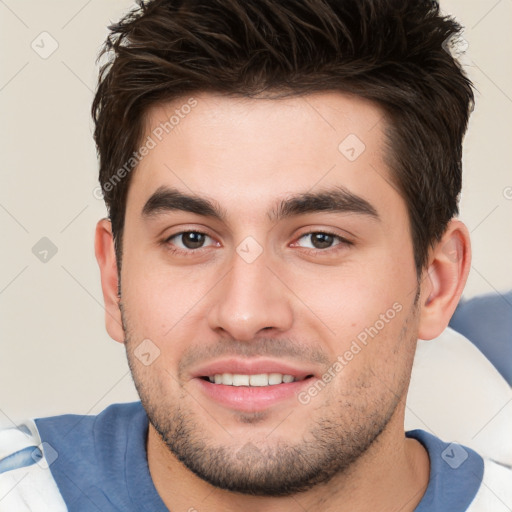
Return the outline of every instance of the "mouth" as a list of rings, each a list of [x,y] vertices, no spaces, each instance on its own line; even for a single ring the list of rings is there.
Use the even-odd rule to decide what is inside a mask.
[[[214,362],[196,370],[191,376],[191,381],[208,401],[232,410],[248,412],[262,411],[273,406],[298,405],[297,394],[312,383],[317,377],[311,366],[307,368],[280,361],[265,360],[231,359]]]
[[[312,374],[301,377],[297,377],[291,374],[271,373],[247,374],[217,373],[216,374],[207,376],[200,377],[200,378],[213,384],[240,387],[238,386],[257,387],[265,387],[298,382],[313,377]]]

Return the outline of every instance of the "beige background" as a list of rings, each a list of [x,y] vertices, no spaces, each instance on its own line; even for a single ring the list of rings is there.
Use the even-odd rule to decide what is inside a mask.
[[[0,276],[0,423],[16,422],[25,417],[69,412],[97,413],[109,403],[137,398],[126,365],[123,347],[109,339],[105,331],[101,289],[93,248],[93,234],[96,221],[107,213],[102,202],[92,195],[97,183],[97,166],[89,111],[97,73],[95,58],[111,21],[115,20],[133,4],[111,0],[35,1],[0,0],[0,120],[1,167],[0,222],[2,234]],[[477,89],[477,103],[465,145],[465,177],[460,214],[472,233],[474,253],[473,268],[464,295],[468,297],[484,293],[496,293],[512,288],[511,256],[512,250],[512,175],[509,169],[509,153],[512,142],[512,73],[510,68],[512,0],[447,0],[441,3],[444,11],[454,14],[464,25],[468,49],[463,61]],[[44,264],[31,251],[42,237],[48,237],[59,251]],[[49,56],[43,55],[58,43],[58,48]]]

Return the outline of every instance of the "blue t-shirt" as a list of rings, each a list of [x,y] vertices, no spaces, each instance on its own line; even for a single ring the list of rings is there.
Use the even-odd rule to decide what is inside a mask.
[[[68,509],[73,512],[93,512],[133,511],[164,512],[168,511],[155,488],[150,475],[147,461],[146,442],[148,418],[140,402],[112,405],[96,416],[67,415],[38,419],[36,423],[42,442],[53,449],[58,456],[50,465],[50,469]],[[466,510],[479,490],[484,472],[484,461],[478,454],[469,448],[447,443],[422,430],[414,430],[406,433],[407,437],[417,439],[427,449],[430,460],[430,478],[426,492],[415,512],[461,512]],[[191,502],[191,507],[200,506]]]

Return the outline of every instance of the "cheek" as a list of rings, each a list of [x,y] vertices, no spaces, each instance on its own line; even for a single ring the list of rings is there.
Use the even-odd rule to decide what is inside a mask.
[[[334,338],[343,339],[354,335],[372,325],[397,302],[402,304],[415,283],[415,273],[413,265],[401,260],[388,252],[380,251],[370,257],[355,257],[336,267],[303,266],[299,269],[281,269],[281,274],[303,304],[295,300],[297,310],[306,308],[310,312],[305,316],[320,324],[324,323]]]
[[[130,322],[130,327],[141,336],[154,339],[156,343],[164,342],[168,338],[176,337],[177,333],[193,326],[197,315],[203,304],[205,296],[218,278],[218,272],[212,269],[197,269],[192,266],[186,267],[172,267],[160,261],[154,261],[149,257],[142,256],[129,258],[123,268],[125,278],[122,283],[122,297]]]
[[[370,257],[353,260],[344,265],[319,272],[305,269],[294,277],[291,271],[288,276],[292,283],[291,287],[307,306],[307,311],[299,305],[306,314],[300,314],[300,325],[316,335],[323,331],[323,345],[333,362],[340,362],[332,371],[341,377],[333,387],[339,391],[352,386],[351,382],[360,384],[361,388],[376,386],[385,381],[390,389],[396,388],[394,367],[398,364],[400,359],[410,352],[403,346],[411,336],[403,332],[414,297],[416,278],[414,265],[405,252],[396,255],[389,249],[376,252]]]

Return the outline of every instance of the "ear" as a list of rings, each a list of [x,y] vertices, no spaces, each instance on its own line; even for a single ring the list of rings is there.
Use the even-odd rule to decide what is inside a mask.
[[[471,265],[471,252],[469,232],[465,225],[456,219],[452,219],[449,223],[443,237],[433,248],[429,256],[429,264],[422,277],[420,300],[420,318],[418,335],[420,339],[429,340],[439,336],[446,327],[455,310],[464,289]]]
[[[106,329],[111,338],[121,343],[124,343],[125,335],[122,325],[121,314],[119,307],[120,298],[118,296],[118,278],[117,265],[111,223],[109,219],[101,219],[97,224],[95,234],[95,254],[100,269],[101,277],[101,283],[105,306],[105,311]]]

